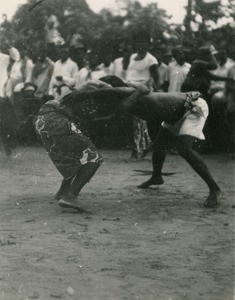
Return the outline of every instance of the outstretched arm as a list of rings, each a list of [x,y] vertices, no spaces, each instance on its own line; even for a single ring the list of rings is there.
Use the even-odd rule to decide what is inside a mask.
[[[148,87],[144,85],[141,85],[133,92],[132,93],[129,97],[122,102],[122,106],[124,109],[124,110],[128,111],[134,107],[137,104],[139,97],[145,94],[149,94],[150,91]]]
[[[83,94],[84,98],[91,98],[96,101],[101,101],[101,102],[105,100],[112,101],[116,101],[121,100],[128,97],[134,93],[135,89],[136,88],[128,87],[118,87],[114,88],[103,88],[91,91]]]
[[[235,83],[234,79],[227,77],[220,76],[213,74],[212,74],[208,72],[209,75],[208,76],[211,80],[218,81],[224,81],[228,82]]]

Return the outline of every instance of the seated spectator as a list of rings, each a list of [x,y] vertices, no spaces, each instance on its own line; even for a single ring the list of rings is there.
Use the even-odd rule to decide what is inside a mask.
[[[69,50],[68,46],[65,44],[60,47],[60,58],[59,60],[55,62],[54,69],[49,87],[49,95],[53,95],[56,98],[58,96],[56,91],[57,87],[63,84],[67,84],[71,86],[72,87],[74,87],[76,82],[75,77],[75,76],[78,71],[78,67],[76,63],[70,59],[69,54]]]
[[[47,57],[47,51],[46,49],[42,49],[39,54],[36,61],[33,71],[32,76],[32,82],[36,85],[37,89],[35,93],[35,97],[37,97],[42,98],[47,96],[49,92],[49,86],[53,72],[54,68],[54,64],[51,59]]]
[[[191,66],[190,64],[185,61],[185,56],[184,49],[181,47],[177,47],[172,50],[172,55],[175,60],[168,65],[166,72],[165,83],[165,88],[166,86],[168,92],[179,92],[181,91],[181,87],[186,78],[188,73]]]

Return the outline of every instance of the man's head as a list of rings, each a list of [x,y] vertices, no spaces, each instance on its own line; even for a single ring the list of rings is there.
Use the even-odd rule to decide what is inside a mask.
[[[181,47],[177,47],[172,50],[172,55],[176,61],[179,65],[183,65],[185,62],[185,53],[183,48]]]
[[[118,49],[119,53],[121,56],[130,55],[130,54],[132,51],[132,47],[130,42],[131,41],[126,38],[122,38],[124,39],[119,40]]]
[[[139,32],[139,33],[134,35],[133,38],[133,46],[136,52],[140,54],[144,54],[149,50],[150,44],[150,38],[147,32],[143,31],[145,32]]]
[[[155,56],[157,57],[159,64],[163,63],[167,65],[169,64],[169,63],[172,59],[172,55],[170,50],[164,47],[158,47],[160,48],[156,48],[154,55]]]
[[[227,54],[225,50],[221,50],[221,52],[220,50],[216,56],[217,59],[220,65],[222,66],[226,63],[227,59]]]
[[[68,45],[64,44],[60,46],[60,58],[62,62],[65,62],[69,57],[69,49]]]
[[[37,58],[36,58],[38,62],[42,63],[46,60],[47,56],[47,50],[46,48],[42,48],[42,50],[41,48],[37,55]]]
[[[86,54],[86,59],[91,70],[95,70],[98,65],[99,65],[100,61],[98,51],[91,49],[89,49]]]

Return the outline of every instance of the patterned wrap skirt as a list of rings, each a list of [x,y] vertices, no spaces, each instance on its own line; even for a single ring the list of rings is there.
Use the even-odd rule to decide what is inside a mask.
[[[101,164],[103,161],[102,157],[97,150],[95,146],[89,138],[81,131],[81,127],[76,123],[76,124],[71,120],[71,116],[66,108],[54,100],[46,103],[40,110],[35,120],[35,129],[55,166],[64,178],[67,179],[73,177],[83,165],[90,163]]]

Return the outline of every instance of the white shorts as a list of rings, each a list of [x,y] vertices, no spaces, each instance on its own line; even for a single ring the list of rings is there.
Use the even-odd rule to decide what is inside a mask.
[[[191,110],[187,111],[183,118],[178,121],[175,125],[171,125],[165,122],[162,123],[162,126],[177,135],[189,135],[199,139],[204,140],[205,138],[203,131],[204,126],[209,113],[208,106],[206,102],[206,101],[201,98],[199,98],[199,99],[193,102],[194,108]]]

